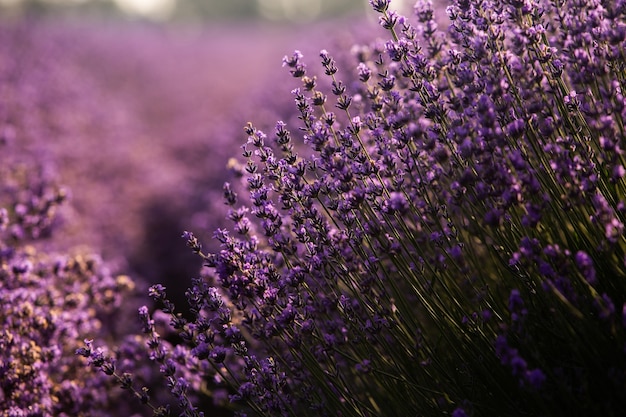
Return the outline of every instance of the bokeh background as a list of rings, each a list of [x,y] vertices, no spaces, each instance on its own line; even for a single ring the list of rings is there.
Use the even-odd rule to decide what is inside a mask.
[[[27,13],[39,15],[72,16],[83,18],[90,17],[103,17],[141,19],[164,22],[203,22],[230,19],[262,19],[270,21],[310,21],[322,19],[365,9],[367,5],[367,0],[255,0],[85,0],[0,0],[0,5],[4,13],[10,13],[14,16]],[[403,6],[405,2],[398,0],[396,6]]]
[[[282,56],[302,49],[311,68],[319,71],[318,50],[349,47],[357,37],[377,32],[377,24],[365,0],[0,0],[0,135],[2,164],[20,163],[66,189],[69,201],[60,209],[61,232],[55,234],[54,241],[39,242],[54,251],[86,250],[99,253],[112,268],[132,276],[138,283],[139,294],[151,283],[164,283],[180,305],[184,305],[183,295],[188,282],[201,269],[200,259],[187,248],[181,234],[186,229],[208,238],[217,227],[225,226],[221,187],[232,175],[227,167],[229,158],[239,155],[245,136],[242,128],[248,120],[269,131],[275,121],[295,114],[290,90],[298,85],[281,65]],[[206,248],[216,250],[210,239],[203,239]],[[407,6],[398,0],[394,8]]]

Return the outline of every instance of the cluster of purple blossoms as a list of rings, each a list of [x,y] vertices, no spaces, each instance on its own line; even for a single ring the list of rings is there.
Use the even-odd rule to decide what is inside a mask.
[[[220,229],[214,235],[222,249],[216,253],[204,253],[200,240],[188,231],[184,235],[191,250],[203,258],[207,269],[187,291],[190,317],[176,313],[162,286],[153,286],[150,295],[162,305],[192,365],[169,361],[146,309],[140,309],[152,354],[185,416],[202,415],[187,393],[201,379],[216,381],[229,389],[232,406],[237,413],[273,416],[391,416],[419,415],[486,416],[620,415],[626,404],[626,278],[624,121],[626,117],[625,82],[626,2],[560,0],[452,1],[447,9],[448,31],[441,31],[430,0],[418,0],[412,20],[393,11],[388,0],[370,0],[389,38],[353,47],[354,73],[345,75],[327,50],[320,51],[323,75],[311,74],[300,51],[285,57],[282,64],[301,85],[293,90],[302,144],[296,142],[287,123],[278,122],[270,136],[249,124],[240,167],[241,185],[226,183],[223,190],[232,230]]]
[[[48,249],[50,242],[46,238],[51,236],[56,225],[55,212],[65,195],[65,191],[54,185],[49,173],[32,163],[28,165],[5,163],[1,170],[2,187],[0,217],[0,412],[3,417],[68,416],[101,416],[112,415],[112,406],[120,396],[108,378],[94,372],[86,372],[84,364],[73,352],[83,344],[82,339],[87,335],[107,341],[116,328],[110,324],[119,314],[123,296],[128,295],[135,284],[125,275],[114,276],[98,256],[85,253],[55,254]]]

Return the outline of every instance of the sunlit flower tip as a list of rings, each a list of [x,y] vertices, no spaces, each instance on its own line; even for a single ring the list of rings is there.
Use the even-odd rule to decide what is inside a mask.
[[[335,62],[333,58],[331,58],[327,50],[323,50],[320,52],[320,56],[322,59],[322,64],[325,69],[325,74],[330,76],[334,75],[337,71],[338,69]]]
[[[357,132],[362,128],[363,124],[360,117],[358,116],[356,116],[352,118],[351,121],[352,128],[356,130]]]
[[[388,10],[390,4],[390,0],[369,0],[370,4],[376,12],[383,13]]]
[[[564,97],[564,101],[568,109],[568,110],[573,111],[579,108],[580,106],[580,101],[578,97],[578,95],[576,91],[572,90],[571,92]]]
[[[84,339],[84,341],[85,347],[78,348],[76,351],[76,354],[84,357],[88,357],[91,356],[93,340],[91,339]],[[625,307],[626,309],[626,304]]]
[[[366,82],[370,79],[371,75],[371,71],[365,63],[362,62],[358,64],[357,70],[359,77],[360,81],[365,82]]]
[[[151,286],[148,290],[148,294],[151,298],[156,299],[165,299],[166,297],[166,288],[161,284],[156,284]],[[144,306],[141,308],[146,308],[146,314],[147,312],[147,308],[148,307]]]
[[[285,55],[282,60],[283,66],[288,66],[294,68],[299,62],[303,57],[302,53],[298,50],[295,50],[293,54],[290,56]]]
[[[403,25],[406,23],[406,18],[393,10],[379,17],[379,22],[382,27],[388,30],[394,29],[398,24]]]
[[[187,246],[191,248],[195,253],[197,253],[201,252],[202,248],[202,246],[198,239],[192,233],[188,231],[184,231],[182,235],[182,237],[186,240]]]
[[[138,308],[138,313],[141,318],[144,318],[149,317],[149,311],[147,306],[144,305]]]
[[[233,206],[237,203],[237,194],[232,188],[230,183],[229,182],[225,182],[223,186],[223,192],[225,204],[232,207]],[[189,242],[189,239],[183,235],[183,237],[187,239]]]
[[[453,21],[457,19],[459,15],[460,11],[460,10],[457,6],[453,5],[448,5],[450,6],[446,6],[445,10],[448,17],[451,21]]]

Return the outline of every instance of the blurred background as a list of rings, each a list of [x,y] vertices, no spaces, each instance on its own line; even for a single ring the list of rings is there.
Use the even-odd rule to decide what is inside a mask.
[[[6,15],[66,15],[77,16],[120,17],[158,21],[185,22],[231,19],[262,19],[270,21],[309,21],[356,12],[362,12],[369,7],[367,0],[0,0],[0,10]],[[409,1],[395,0],[394,8],[402,8],[408,6]]]

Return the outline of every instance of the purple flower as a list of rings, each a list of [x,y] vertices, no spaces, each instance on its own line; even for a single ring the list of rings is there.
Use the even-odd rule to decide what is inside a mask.
[[[587,282],[592,285],[597,282],[596,276],[596,272],[594,266],[593,261],[587,253],[583,251],[578,251],[575,256],[575,260],[577,265],[584,277]]]
[[[452,413],[452,417],[468,417],[469,415],[464,409],[459,407],[460,408],[456,408]]]
[[[386,12],[390,4],[390,0],[370,0],[370,3],[374,10],[380,13],[382,13]]]
[[[546,377],[542,371],[538,369],[534,369],[526,372],[525,378],[527,383],[536,390],[540,389],[544,383],[546,379]]]

